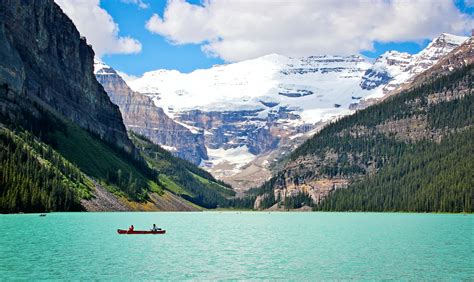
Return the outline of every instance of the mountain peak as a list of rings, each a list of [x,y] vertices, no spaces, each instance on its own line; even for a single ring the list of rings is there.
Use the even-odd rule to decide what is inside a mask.
[[[460,36],[447,33],[442,33],[442,34],[433,40],[430,44],[430,45],[436,42],[437,43],[445,43],[459,45],[461,44],[469,38],[469,37],[464,36]]]
[[[100,58],[94,57],[94,74],[116,74],[116,71],[112,68],[103,62]]]

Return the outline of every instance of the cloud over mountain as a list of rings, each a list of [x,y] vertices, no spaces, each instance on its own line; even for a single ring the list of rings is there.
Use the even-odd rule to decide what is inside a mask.
[[[105,54],[122,54],[139,53],[143,47],[138,40],[128,36],[119,36],[119,28],[109,13],[99,6],[100,2],[99,0],[54,0],[72,20],[81,34],[87,38],[88,43],[92,45],[96,55],[101,56]]]
[[[228,61],[239,61],[271,53],[295,56],[317,54],[338,54],[342,55],[358,53],[362,50],[372,50],[374,41],[389,42],[414,41],[432,38],[443,32],[459,34],[466,33],[474,26],[473,16],[461,13],[452,1],[406,0],[376,0],[372,1],[362,0],[347,1],[341,0],[322,0],[318,1],[308,0],[283,1],[265,0],[259,1],[209,0],[203,1],[201,5],[194,5],[182,0],[169,0],[162,18],[156,13],[147,21],[146,28],[150,31],[165,37],[174,44],[202,44],[202,50],[212,56],[216,56]]]

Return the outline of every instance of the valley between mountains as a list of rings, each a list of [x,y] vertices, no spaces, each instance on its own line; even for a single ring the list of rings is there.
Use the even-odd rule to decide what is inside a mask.
[[[163,210],[191,211],[220,208],[286,210],[451,212],[472,212],[472,198],[474,186],[473,76],[474,48],[473,38],[443,33],[416,55],[389,50],[373,62],[361,56],[316,55],[298,58],[272,54],[250,60],[182,73],[174,70],[155,70],[133,79],[99,60],[71,21],[53,1],[13,0],[5,9],[0,26],[0,212]]]

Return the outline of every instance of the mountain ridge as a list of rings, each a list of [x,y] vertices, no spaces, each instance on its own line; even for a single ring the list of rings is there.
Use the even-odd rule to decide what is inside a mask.
[[[363,60],[361,56],[313,56],[302,58],[294,58],[273,54],[242,62],[216,66],[209,69],[200,69],[186,74],[173,70],[160,70],[148,72],[140,77],[127,82],[133,90],[152,98],[156,107],[163,108],[165,114],[178,123],[203,136],[209,159],[202,158],[201,165],[217,177],[225,180],[242,189],[258,185],[270,171],[275,162],[321,128],[325,123],[349,114],[376,102],[420,72],[432,65],[466,38],[443,33],[418,54],[413,55],[393,51],[384,53],[372,64]],[[256,170],[262,171],[262,175],[254,178]]]

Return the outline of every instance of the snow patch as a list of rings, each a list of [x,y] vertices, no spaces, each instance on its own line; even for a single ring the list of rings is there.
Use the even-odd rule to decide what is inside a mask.
[[[225,168],[226,176],[229,176],[238,173],[243,166],[254,160],[257,156],[249,152],[247,145],[234,148],[226,149],[222,148],[214,149],[207,148],[207,151],[209,159],[207,160],[203,160],[200,165],[202,167],[209,168],[213,168],[219,165],[226,166],[232,166],[229,168]]]
[[[162,148],[170,152],[176,152],[177,150],[177,148],[173,146],[161,145],[160,145]]]

